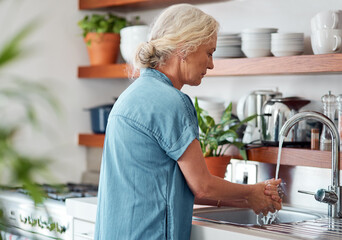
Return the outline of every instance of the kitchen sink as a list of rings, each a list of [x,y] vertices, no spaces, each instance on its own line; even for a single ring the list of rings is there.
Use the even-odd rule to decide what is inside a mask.
[[[267,225],[273,223],[288,223],[301,222],[311,220],[320,219],[326,216],[323,214],[317,213],[310,211],[297,208],[289,207],[284,206],[277,214],[275,219],[271,222],[269,218],[265,223],[265,216],[262,220],[263,215],[256,215],[251,209],[233,208],[227,207],[215,208],[217,207],[195,209],[193,215],[193,220],[224,224],[240,225],[244,226]]]

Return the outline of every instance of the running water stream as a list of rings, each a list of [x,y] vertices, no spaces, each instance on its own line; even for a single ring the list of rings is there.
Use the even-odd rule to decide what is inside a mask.
[[[263,225],[275,223],[277,219],[278,214],[278,210],[277,209],[274,213],[268,212],[269,213],[265,216],[261,213],[257,215],[257,222],[259,225]],[[280,136],[279,143],[278,154],[276,170],[275,175],[275,179],[278,179],[279,177],[279,171],[280,165],[281,153],[283,142],[285,138],[284,136]],[[278,188],[279,195],[282,195],[283,193],[283,192],[280,186]]]

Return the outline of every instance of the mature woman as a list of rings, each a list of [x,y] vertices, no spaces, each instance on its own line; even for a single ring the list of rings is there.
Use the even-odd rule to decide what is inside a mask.
[[[180,4],[167,8],[156,20],[150,34],[150,40],[139,47],[135,59],[135,67],[140,69],[140,77],[123,92],[115,104],[109,117],[104,146],[99,189],[95,239],[131,239],[173,239],[178,240],[190,238],[191,224],[194,199],[208,199],[216,204],[249,207],[256,211],[265,213],[281,208],[280,200],[276,189],[281,180],[268,180],[268,185],[264,182],[253,185],[244,185],[232,183],[211,175],[207,169],[198,140],[199,134],[196,112],[190,98],[179,90],[186,84],[193,86],[199,85],[207,70],[214,68],[212,55],[216,47],[218,24],[216,20],[193,6],[186,4]]]

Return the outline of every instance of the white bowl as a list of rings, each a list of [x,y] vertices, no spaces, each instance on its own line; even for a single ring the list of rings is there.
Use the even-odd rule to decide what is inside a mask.
[[[137,26],[132,26],[126,27],[120,30],[120,36],[122,40],[126,41],[132,39],[140,39],[143,41],[147,41],[148,37],[149,26],[145,25],[135,25]]]
[[[240,38],[239,34],[235,33],[231,33],[221,34],[219,33],[217,37],[218,40],[223,39],[233,39]]]
[[[265,34],[256,34],[242,33],[241,35],[241,39],[244,40],[258,40],[256,39],[265,40],[271,40],[271,35],[267,33]]]
[[[252,42],[254,41],[247,42],[243,41],[241,45],[242,47],[249,48],[259,48],[263,49],[270,48],[271,46],[271,42]]]
[[[213,57],[216,58],[222,58],[239,57],[243,57],[243,54],[241,50],[241,46],[228,46],[224,47],[217,47],[215,52],[213,53]]]
[[[272,33],[271,35],[272,39],[304,39],[304,33]]]
[[[304,48],[304,44],[299,45],[295,44],[273,44],[272,42],[271,47],[271,49],[279,49],[283,50],[284,49],[299,50],[303,50]]]
[[[136,50],[138,46],[141,43],[131,44],[127,44],[121,43],[120,46],[120,51],[123,58],[127,63],[132,63],[133,59],[134,59]]]
[[[274,44],[286,44],[284,45],[289,44],[298,45],[302,45],[304,44],[304,40],[288,39],[272,39],[271,43]]]
[[[278,31],[278,29],[276,28],[247,28],[249,29],[245,29],[241,32],[244,33],[274,33]]]
[[[271,53],[270,49],[264,49],[258,48],[260,49],[254,48],[246,48],[242,47],[242,50],[245,55],[249,58],[263,57],[270,56],[271,54]]]
[[[289,56],[300,55],[304,52],[302,51],[293,51],[283,50],[285,51],[279,50],[274,50],[272,49],[271,51],[274,56],[278,57],[285,56]]]
[[[218,39],[217,43],[217,47],[220,46],[232,46],[241,45],[241,39],[239,40],[226,40],[222,41],[224,40],[219,41]]]

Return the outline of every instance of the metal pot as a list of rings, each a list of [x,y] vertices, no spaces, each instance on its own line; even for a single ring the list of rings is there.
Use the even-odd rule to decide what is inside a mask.
[[[265,103],[263,106],[262,123],[262,131],[261,138],[263,143],[267,145],[277,145],[279,141],[279,133],[283,125],[289,118],[298,113],[301,108],[310,103],[310,100],[305,99],[298,97],[287,97],[285,98],[274,98],[267,101]],[[305,145],[307,141],[306,137],[307,135],[307,131],[310,131],[305,121],[301,121],[292,128],[286,139],[284,139],[284,143],[289,145],[296,145],[300,144]]]
[[[107,120],[111,110],[113,106],[113,102],[112,104],[108,104],[102,105],[95,107],[87,109],[84,110],[90,111],[91,123],[91,127],[93,132],[98,134],[102,134],[105,133],[106,128],[107,124]]]

